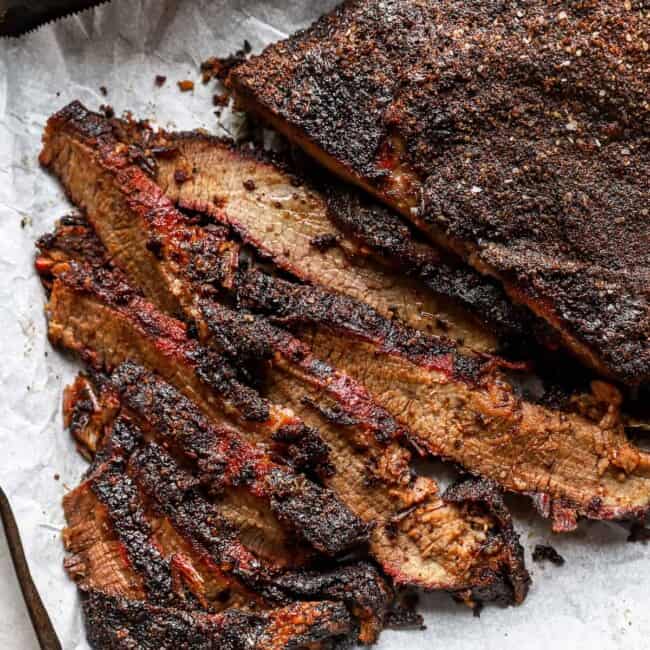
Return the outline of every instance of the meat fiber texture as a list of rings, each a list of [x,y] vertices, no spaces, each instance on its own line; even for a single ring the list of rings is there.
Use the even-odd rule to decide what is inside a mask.
[[[48,116],[76,97],[92,109],[111,103],[118,115],[126,109],[155,118],[162,127],[181,130],[202,127],[218,134],[237,131],[240,121],[225,108],[220,129],[210,101],[215,88],[200,84],[198,63],[212,55],[224,56],[241,48],[246,38],[256,51],[306,25],[336,4],[298,0],[191,2],[122,0],[56,23],[17,41],[0,40],[0,332],[2,398],[0,405],[0,480],[15,510],[33,575],[66,650],[87,649],[75,585],[64,575],[60,531],[63,525],[62,496],[78,483],[85,466],[63,426],[60,409],[63,387],[73,379],[79,366],[51,349],[46,340],[43,290],[33,270],[34,240],[71,208],[56,181],[38,168],[37,158],[43,126]],[[479,620],[441,594],[421,598],[428,631],[386,631],[377,647],[381,650],[439,648],[454,650],[476,647],[489,650],[595,647],[603,650],[646,646],[650,631],[645,601],[650,577],[649,550],[641,544],[626,544],[627,530],[615,524],[584,522],[575,534],[552,538],[548,525],[520,502],[514,502],[515,516],[535,583],[523,607],[502,609],[487,606]],[[0,647],[21,650],[37,647],[3,540],[0,544],[0,614]],[[562,568],[530,563],[530,554],[537,543],[552,544],[567,561]],[[195,93],[179,93],[176,81],[194,79]],[[449,470],[434,469],[436,479],[450,479]],[[156,74],[168,77],[161,89],[155,83]]]

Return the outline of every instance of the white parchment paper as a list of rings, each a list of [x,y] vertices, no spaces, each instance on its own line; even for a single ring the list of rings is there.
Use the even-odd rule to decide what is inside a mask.
[[[219,128],[211,103],[212,88],[200,85],[198,63],[211,55],[226,55],[240,48],[247,38],[255,51],[305,25],[335,5],[335,1],[283,0],[155,1],[115,0],[112,4],[57,22],[16,41],[0,40],[0,382],[0,480],[14,507],[34,577],[66,650],[86,648],[75,588],[62,571],[63,550],[59,534],[62,526],[61,496],[78,482],[84,466],[62,426],[60,402],[63,387],[74,375],[77,365],[51,349],[46,340],[42,290],[33,270],[33,241],[70,208],[56,181],[40,170],[37,161],[43,125],[50,114],[76,97],[92,109],[109,102],[118,114],[129,108],[137,117],[150,117],[169,128]],[[556,538],[523,501],[513,503],[534,583],[526,603],[518,608],[487,607],[479,619],[440,593],[422,598],[427,627],[425,632],[384,632],[378,648],[515,650],[650,648],[650,620],[647,595],[650,578],[649,547],[626,543],[626,531],[614,524],[586,523],[574,534]],[[4,541],[0,541],[0,649],[37,648],[14,577]],[[533,545],[550,541],[568,561],[563,568],[534,566],[529,558]],[[175,84],[183,78],[196,81],[195,92],[181,94]],[[159,74],[168,77],[165,86],[157,89],[153,79]],[[227,110],[223,122],[230,124]]]

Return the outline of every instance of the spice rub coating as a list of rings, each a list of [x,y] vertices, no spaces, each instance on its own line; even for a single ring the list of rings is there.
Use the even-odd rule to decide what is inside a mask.
[[[480,271],[498,277],[514,300],[525,304],[557,330],[565,346],[586,363],[605,375],[633,385],[650,379],[650,274],[647,176],[650,169],[648,132],[650,123],[647,8],[645,2],[536,0],[523,4],[496,2],[465,3],[460,0],[425,3],[412,0],[347,2],[303,32],[271,47],[234,70],[229,79],[243,106],[260,114],[336,172],[368,190],[423,228],[434,240],[460,254]]]

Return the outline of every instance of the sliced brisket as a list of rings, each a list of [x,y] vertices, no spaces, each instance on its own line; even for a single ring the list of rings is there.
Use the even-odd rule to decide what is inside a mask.
[[[218,422],[224,422],[223,395],[236,394],[236,409],[248,410],[254,406],[255,419],[235,418],[237,423],[252,423],[255,427],[242,430],[241,435],[255,441],[282,441],[288,434],[294,444],[304,426],[291,412],[278,408],[238,382],[222,360],[187,338],[183,324],[161,314],[135,293],[116,272],[72,262],[55,265],[61,274],[54,279],[48,309],[50,338],[54,343],[78,352],[95,367],[112,369],[125,361],[133,359],[154,369],[188,397],[196,401],[206,413]],[[348,510],[336,497],[314,485],[308,494],[319,502],[319,509],[299,508],[295,502],[293,509],[282,503],[282,516],[298,534],[304,536],[316,548],[327,553],[335,553],[356,545],[365,537],[365,525]],[[339,529],[316,532],[324,523],[320,517],[323,512],[335,513]],[[314,527],[306,526],[305,516],[311,516]],[[281,414],[274,424],[268,414]],[[266,416],[263,420],[258,416],[259,412]],[[314,431],[305,430],[313,437]]]
[[[286,332],[248,314],[235,312],[210,299],[197,299],[196,308],[216,343],[234,357],[273,361],[266,378],[269,394],[287,402],[309,422],[322,428],[331,452],[329,458],[334,472],[325,480],[353,512],[372,527],[371,552],[396,582],[471,594],[475,588],[493,583],[504,585],[496,591],[511,590],[510,577],[520,571],[521,557],[514,563],[509,540],[500,535],[501,524],[487,514],[457,506],[446,506],[436,495],[436,486],[432,481],[416,477],[409,468],[410,454],[398,444],[399,438],[410,436],[357,382],[314,357],[306,346]],[[147,382],[131,381],[132,391],[146,390]],[[57,250],[65,248],[63,228],[53,238],[61,242]]]
[[[591,400],[597,404],[588,418],[575,412],[560,412],[522,399],[500,367],[501,360],[460,351],[452,342],[402,326],[398,321],[388,321],[368,306],[317,287],[299,285],[252,270],[240,273],[237,292],[241,305],[273,317],[276,322],[296,329],[301,340],[310,346],[315,355],[362,382],[386,410],[412,432],[413,439],[431,453],[453,460],[469,471],[493,479],[509,490],[533,494],[542,513],[553,516],[555,530],[573,530],[577,516],[611,519],[642,515],[650,505],[650,456],[629,442],[619,415],[620,395],[614,387],[594,381]]]

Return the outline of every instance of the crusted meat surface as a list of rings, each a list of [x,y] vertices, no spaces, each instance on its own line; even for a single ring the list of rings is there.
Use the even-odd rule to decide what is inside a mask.
[[[275,322],[296,328],[300,339],[308,344],[317,356],[362,382],[385,409],[414,434],[414,441],[429,452],[457,462],[471,472],[490,478],[509,490],[533,494],[542,513],[553,517],[555,530],[575,529],[577,516],[608,519],[643,515],[650,505],[650,456],[628,441],[619,414],[621,396],[615,388],[601,382],[593,382],[592,407],[585,413],[556,411],[521,398],[500,367],[500,360],[461,352],[451,341],[430,336],[386,319],[366,305],[316,287],[299,285],[251,270],[240,280],[238,296],[243,305],[273,317]]]
[[[128,650],[135,648],[146,650],[174,650],[182,648],[201,650],[289,650],[303,647],[324,648],[332,647],[326,641],[347,636],[352,626],[351,618],[343,605],[336,603],[299,603],[268,613],[253,614],[233,609],[217,614],[209,614],[198,611],[188,612],[172,608],[155,606],[146,602],[115,597],[96,591],[91,591],[82,599],[88,640],[94,647],[109,650]]]
[[[649,39],[646,2],[536,0],[526,3],[396,0],[348,1],[304,31],[268,48],[231,72],[230,81],[244,107],[262,116],[340,175],[360,185],[419,225],[437,242],[464,256],[477,270],[498,277],[514,300],[525,304],[557,330],[566,346],[586,363],[606,375],[634,385],[650,379],[650,275],[647,177],[650,169],[647,44]]]

